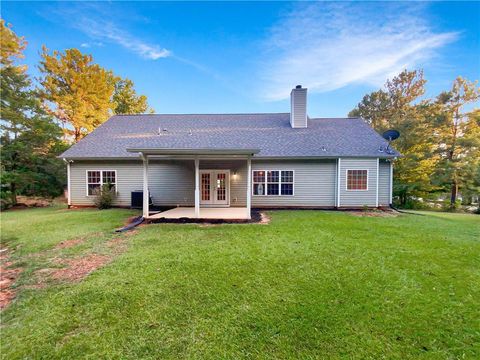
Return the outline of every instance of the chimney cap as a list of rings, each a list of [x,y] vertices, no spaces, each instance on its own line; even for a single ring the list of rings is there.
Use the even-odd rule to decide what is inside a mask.
[[[301,89],[302,87],[302,85],[296,85],[296,89]]]

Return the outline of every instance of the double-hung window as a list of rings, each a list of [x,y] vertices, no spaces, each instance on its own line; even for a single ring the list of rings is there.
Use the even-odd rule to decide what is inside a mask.
[[[352,191],[363,191],[368,190],[368,170],[349,170],[351,169],[347,170],[347,190]]]
[[[283,195],[290,196],[294,194],[294,177],[293,170],[253,170],[253,195],[257,196],[272,195]]]
[[[87,196],[95,195],[102,189],[103,185],[108,185],[110,189],[116,189],[116,170],[88,170],[87,173]]]

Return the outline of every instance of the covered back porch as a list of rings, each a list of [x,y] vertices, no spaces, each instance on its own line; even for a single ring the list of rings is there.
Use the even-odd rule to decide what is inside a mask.
[[[143,218],[148,219],[210,219],[247,220],[251,218],[251,157],[259,151],[255,149],[173,149],[152,148],[148,149],[128,149],[128,151],[139,153],[143,161]],[[184,192],[176,195],[185,201],[172,201],[169,205],[174,208],[159,212],[152,211],[149,201],[153,196],[153,203],[167,199],[172,199],[172,193]],[[178,173],[174,168],[155,166],[160,163],[169,163],[182,164],[188,169],[187,173]],[[152,186],[154,191],[152,195]]]

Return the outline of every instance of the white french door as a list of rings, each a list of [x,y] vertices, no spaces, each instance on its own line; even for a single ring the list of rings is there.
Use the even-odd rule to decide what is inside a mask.
[[[224,206],[229,205],[229,186],[230,182],[229,175],[230,175],[229,170],[200,170],[200,205],[222,205]]]

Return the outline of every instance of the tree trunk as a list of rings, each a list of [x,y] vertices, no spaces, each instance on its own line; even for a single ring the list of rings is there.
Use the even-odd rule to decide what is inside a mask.
[[[80,139],[81,133],[79,128],[77,128],[79,129],[75,128],[74,133],[74,140],[76,144]]]
[[[10,189],[11,191],[11,205],[14,206],[17,204],[16,193],[16,185],[15,183],[11,183]]]
[[[458,188],[458,184],[454,181],[451,185],[451,206],[454,206],[457,199]]]

